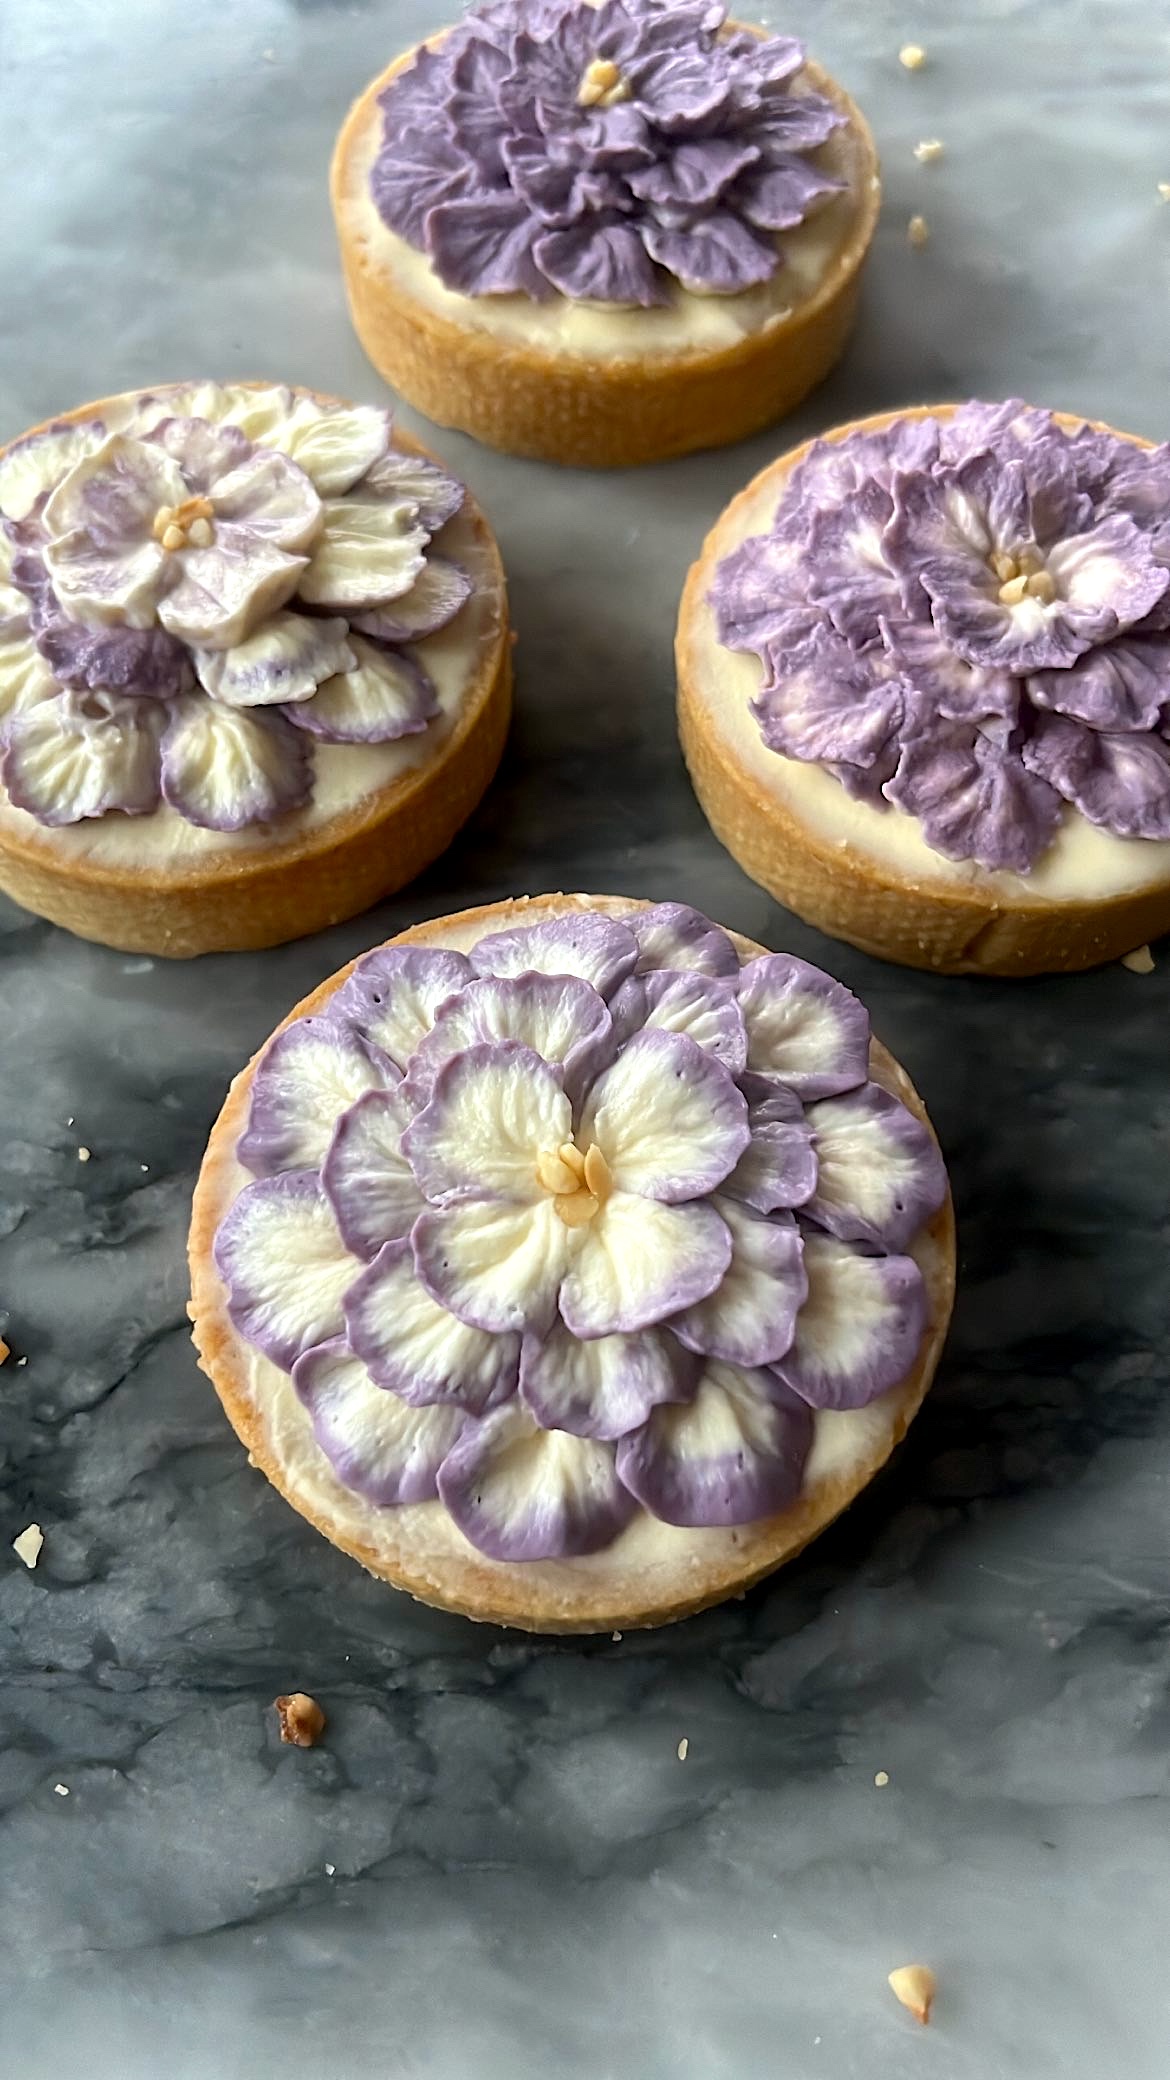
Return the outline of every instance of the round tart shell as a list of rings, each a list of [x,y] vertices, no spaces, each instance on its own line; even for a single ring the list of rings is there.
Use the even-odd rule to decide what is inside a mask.
[[[193,1338],[201,1368],[209,1376],[252,1462],[303,1516],[366,1569],[422,1601],[475,1619],[540,1632],[577,1633],[650,1627],[677,1620],[744,1591],[799,1552],[845,1509],[899,1444],[930,1386],[946,1334],[954,1296],[956,1238],[950,1198],[925,1230],[928,1321],[914,1369],[884,1398],[892,1418],[878,1448],[812,1484],[793,1507],[771,1518],[730,1531],[695,1530],[670,1568],[622,1559],[621,1545],[581,1560],[513,1563],[492,1562],[460,1539],[457,1552],[435,1556],[411,1540],[410,1513],[388,1508],[370,1513],[378,1536],[358,1536],[303,1500],[276,1451],[249,1384],[250,1352],[229,1318],[226,1293],[212,1257],[215,1233],[239,1187],[235,1146],[246,1122],[258,1054],[235,1080],[211,1135],[197,1183],[189,1241]],[[441,942],[451,926],[475,926],[477,934],[579,909],[621,917],[647,905],[616,898],[549,896],[501,902],[411,928],[389,943],[399,946]],[[871,1073],[929,1126],[924,1106],[903,1070],[876,1040],[871,1049]],[[351,962],[295,1007],[277,1030],[324,1006],[352,968]],[[733,933],[738,951],[745,960],[766,950]]]
[[[859,146],[858,209],[853,225],[813,296],[791,313],[727,346],[621,358],[550,352],[538,345],[458,324],[411,295],[370,252],[346,205],[364,188],[360,147],[372,124],[380,120],[378,97],[415,54],[406,51],[357,99],[341,131],[333,158],[331,188],[351,315],[359,338],[374,367],[406,399],[439,425],[461,429],[492,448],[543,460],[599,468],[637,465],[740,441],[790,411],[827,375],[844,348],[854,316],[861,272],[881,207],[876,150],[864,117],[845,91],[812,62],[803,68],[812,85],[847,115]]]
[[[811,441],[783,456],[756,477],[722,513],[687,577],[677,631],[678,722],[682,748],[696,794],[714,833],[752,880],[808,924],[876,956],[912,967],[949,973],[1006,976],[1083,970],[1118,958],[1170,929],[1170,881],[1094,901],[1030,897],[1026,876],[997,875],[995,893],[973,884],[926,884],[903,875],[845,842],[834,843],[742,767],[718,724],[713,704],[705,698],[697,628],[718,564],[741,536],[740,516],[772,482],[778,503],[786,479],[808,453]],[[821,437],[833,441],[885,427],[897,419],[950,418],[956,405],[915,407],[850,421]],[[1153,444],[1095,422],[1087,422],[1143,449]],[[1086,422],[1057,412],[1056,421],[1071,430]]]
[[[471,522],[499,591],[500,611],[485,626],[476,667],[454,725],[434,755],[314,826],[282,838],[279,824],[260,828],[254,846],[233,845],[185,864],[99,860],[65,852],[53,827],[0,827],[0,889],[24,907],[83,938],[127,952],[182,958],[213,952],[262,949],[314,933],[361,912],[410,881],[445,850],[480,801],[498,766],[510,721],[512,673],[504,573],[497,546],[483,514],[468,494],[463,511]],[[123,399],[113,396],[60,415],[29,432],[99,414]],[[428,456],[430,451],[396,429],[395,442],[405,451]],[[342,401],[320,393],[299,391],[331,405]]]

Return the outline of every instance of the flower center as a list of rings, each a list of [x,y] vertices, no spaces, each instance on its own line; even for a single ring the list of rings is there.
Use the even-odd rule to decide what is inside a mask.
[[[578,88],[577,101],[579,106],[607,108],[630,98],[631,90],[616,64],[612,60],[595,57],[585,69]]]
[[[539,1182],[553,1196],[555,1211],[567,1227],[583,1227],[594,1218],[612,1190],[611,1172],[601,1149],[593,1142],[584,1154],[573,1142],[564,1142],[557,1150],[541,1150],[537,1156],[536,1171]]]
[[[1057,595],[1056,583],[1037,551],[1028,547],[1016,552],[996,551],[989,559],[990,568],[999,582],[997,595],[1000,602],[1010,607],[1020,605],[1027,597],[1046,605],[1052,603]]]
[[[206,496],[192,496],[173,507],[165,505],[160,507],[154,518],[152,529],[154,537],[166,551],[172,552],[189,547],[206,548],[215,540],[213,527],[214,505]]]

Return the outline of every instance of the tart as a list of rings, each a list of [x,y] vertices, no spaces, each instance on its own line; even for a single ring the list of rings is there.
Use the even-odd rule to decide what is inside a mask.
[[[251,1459],[302,1514],[371,1572],[438,1606],[530,1630],[588,1631],[661,1624],[740,1592],[805,1546],[874,1475],[905,1431],[931,1382],[954,1295],[954,1234],[944,1166],[920,1100],[849,991],[800,959],[767,953],[680,904],[553,896],[495,904],[414,928],[335,975],[298,1006],[233,1085],[201,1165],[190,1242],[194,1344]]]
[[[349,917],[413,877],[449,843],[489,783],[501,753],[510,708],[510,651],[503,572],[491,531],[464,487],[393,427],[388,412],[273,385],[200,382],[107,398],[35,429],[0,453],[0,887],[23,906],[81,935],[128,951],[177,956],[274,945]]]
[[[378,372],[428,417],[506,451],[566,463],[605,467],[642,463],[739,440],[798,405],[842,352],[881,198],[873,143],[861,113],[792,38],[734,24],[716,0],[495,0],[390,65],[350,110],[333,159],[332,193],[353,323]]]
[[[677,640],[680,737],[696,791],[713,829],[747,873],[804,920],[865,950],[921,969],[1004,975],[1087,968],[1124,955],[1170,928],[1170,449],[1088,422],[1010,402],[925,408],[853,422],[779,459],[730,504],[710,534],[685,586]]]

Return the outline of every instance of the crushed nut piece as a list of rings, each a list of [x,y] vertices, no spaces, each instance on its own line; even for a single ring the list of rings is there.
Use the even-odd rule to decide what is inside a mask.
[[[912,247],[922,247],[929,241],[930,233],[926,219],[921,214],[915,214],[909,221],[907,228],[907,238]]]
[[[924,2025],[928,2022],[936,1990],[937,1981],[934,1973],[927,1965],[914,1964],[898,1968],[888,1975],[888,1983],[896,1998]]]
[[[22,1355],[16,1361],[18,1367],[25,1367],[28,1363],[28,1359],[27,1355]]]
[[[61,1797],[68,1797],[70,1793],[69,1787],[58,1781],[53,1787],[56,1794]]]
[[[923,139],[915,145],[913,152],[914,159],[922,164],[931,164],[937,162],[944,154],[945,148],[943,142],[939,138]]]
[[[586,68],[579,85],[577,100],[579,106],[607,108],[630,98],[630,88],[616,63],[609,59],[594,58]]]
[[[336,1867],[333,1863],[327,1862],[324,1867],[327,1875],[331,1877],[335,1874]]]
[[[680,1762],[686,1760],[689,1750],[689,1739],[685,1736],[678,1742],[677,1755]]]
[[[1147,944],[1123,956],[1121,964],[1132,973],[1147,974],[1153,972],[1155,965],[1151,951]]]
[[[86,1146],[79,1146],[77,1150],[77,1158],[79,1162],[85,1163],[91,1160],[92,1150]]]
[[[889,1783],[890,1779],[888,1774],[885,1770],[880,1770],[875,1774],[874,1783],[877,1788],[885,1788]]]
[[[35,1568],[44,1543],[44,1535],[39,1523],[32,1523],[12,1541],[13,1550],[31,1572]]]
[[[298,1692],[280,1696],[273,1702],[280,1719],[280,1737],[282,1742],[300,1747],[310,1747],[316,1744],[325,1728],[325,1714],[315,1700],[306,1694]]]
[[[917,71],[923,68],[927,61],[927,53],[922,46],[912,43],[907,43],[899,51],[899,62],[907,71]]]
[[[4,1363],[11,1354],[10,1347],[0,1336],[0,1366]]]
[[[614,1631],[611,1635],[612,1641],[616,1643],[621,1642],[623,1638],[623,1635],[621,1631]]]

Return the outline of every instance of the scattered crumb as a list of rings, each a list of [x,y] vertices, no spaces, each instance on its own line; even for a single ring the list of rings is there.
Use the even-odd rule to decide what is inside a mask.
[[[936,1990],[936,1978],[929,1966],[913,1964],[895,1969],[888,1976],[888,1983],[896,1998],[924,2025],[928,2022]]]
[[[69,1116],[66,1122],[66,1125],[72,1127],[75,1122],[74,1116]]]
[[[92,1150],[86,1146],[79,1146],[77,1150],[77,1158],[79,1162],[86,1163],[91,1160]]]
[[[146,1174],[149,1170],[149,1165],[142,1163],[139,1166],[141,1172]]]
[[[907,43],[899,51],[899,62],[903,68],[909,71],[917,71],[923,68],[927,61],[927,52],[922,46],[912,43]]]
[[[269,49],[261,53],[263,61],[267,63],[275,63],[277,54],[275,50]]]
[[[907,239],[912,247],[922,247],[929,241],[930,233],[928,223],[922,215],[915,214],[909,221],[907,228]]]
[[[21,1355],[16,1362],[18,1367],[23,1367],[27,1365],[28,1361],[27,1355]]]
[[[689,1750],[689,1741],[687,1737],[683,1737],[678,1743],[677,1754],[679,1761],[686,1761]]]
[[[280,1718],[280,1735],[282,1742],[300,1747],[313,1747],[324,1730],[326,1722],[324,1713],[315,1700],[306,1694],[298,1692],[284,1695],[273,1701]]]
[[[623,1635],[621,1631],[615,1631],[610,1635],[613,1642],[618,1643],[622,1641]]]
[[[10,1346],[0,1336],[0,1366],[4,1363],[11,1354]]]
[[[1157,184],[1157,192],[1161,200],[1170,204],[1170,181],[1159,181]]]
[[[1139,974],[1147,974],[1153,972],[1155,965],[1150,948],[1148,944],[1134,950],[1122,957],[1121,964],[1130,971]]]
[[[935,138],[922,140],[913,147],[913,155],[915,160],[922,164],[931,164],[936,162],[944,155],[945,147],[941,139]]]
[[[12,1541],[13,1550],[30,1571],[35,1569],[39,1556],[44,1544],[44,1535],[39,1523],[32,1523],[16,1538]]]
[[[331,1877],[335,1875],[336,1867],[333,1863],[327,1862],[324,1867],[326,1875]]]
[[[890,1779],[888,1774],[885,1770],[880,1770],[875,1774],[874,1783],[877,1788],[885,1788],[889,1783]]]
[[[61,1797],[68,1797],[70,1793],[69,1787],[58,1781],[53,1787],[56,1794]]]

